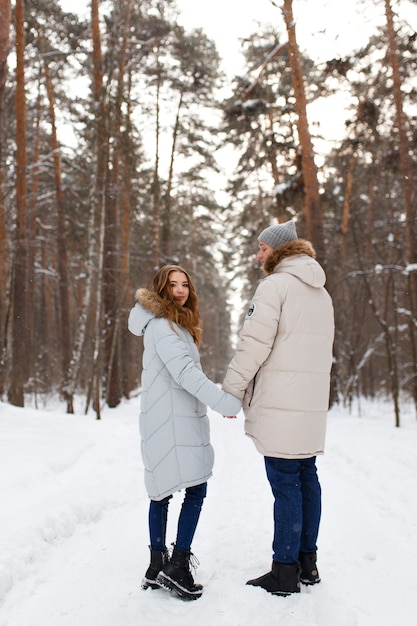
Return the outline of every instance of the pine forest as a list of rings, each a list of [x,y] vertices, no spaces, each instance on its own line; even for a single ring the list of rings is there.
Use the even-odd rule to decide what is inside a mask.
[[[0,398],[16,406],[46,401],[51,394],[59,394],[69,413],[74,413],[74,396],[81,396],[100,420],[102,406],[114,407],[139,390],[143,341],[127,332],[127,319],[137,287],[148,287],[156,270],[167,262],[183,265],[195,280],[203,321],[202,366],[209,378],[220,384],[234,349],[234,339],[262,273],[256,258],[258,232],[276,221],[296,220],[298,236],[310,240],[325,271],[337,318],[330,402],[348,404],[358,397],[388,397],[393,403],[396,427],[401,426],[401,398],[411,399],[417,407],[417,237],[416,214],[417,162],[417,32],[406,15],[411,0],[364,0],[384,17],[364,45],[352,49],[348,56],[335,56],[329,48],[327,61],[315,62],[298,33],[294,13],[305,0],[275,0],[276,19],[240,40],[246,71],[231,78],[224,73],[216,43],[201,28],[187,29],[178,21],[179,8],[173,0],[88,0],[84,14],[64,11],[59,0],[0,0]],[[326,123],[311,123],[310,110],[328,111],[342,94],[348,111],[338,139],[326,135]]]

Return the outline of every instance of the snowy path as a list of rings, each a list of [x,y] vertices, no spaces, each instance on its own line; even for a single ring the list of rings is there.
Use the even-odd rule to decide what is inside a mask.
[[[204,596],[196,602],[185,603],[160,590],[143,592],[138,586],[148,563],[147,501],[142,484],[142,470],[139,454],[137,425],[138,399],[105,413],[102,422],[82,416],[65,416],[61,412],[21,410],[0,404],[0,487],[3,501],[0,530],[0,626],[173,626],[196,623],[200,626],[368,626],[414,626],[417,622],[417,599],[413,579],[417,553],[417,504],[415,496],[417,425],[411,416],[403,428],[395,430],[389,406],[381,405],[385,415],[379,418],[376,405],[366,418],[351,417],[345,412],[334,410],[329,420],[327,452],[318,462],[323,491],[323,516],[320,539],[319,565],[323,583],[289,598],[276,598],[244,584],[247,579],[269,570],[271,557],[272,501],[260,456],[242,432],[242,420],[228,421],[212,414],[212,437],[216,452],[215,476],[210,480],[208,496],[193,547],[201,563],[195,578],[205,586]],[[171,520],[181,504],[178,494],[170,506]],[[173,522],[169,527],[170,542],[175,538]]]

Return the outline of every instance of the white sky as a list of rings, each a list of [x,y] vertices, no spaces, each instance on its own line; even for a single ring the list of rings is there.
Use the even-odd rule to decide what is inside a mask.
[[[361,7],[357,0],[344,1],[340,0],[324,0],[312,2],[308,0],[294,0],[293,9],[296,22],[297,39],[301,49],[308,49],[309,54],[319,60],[330,59],[340,54],[346,54],[365,41],[370,32],[374,30],[376,24],[384,23],[384,4],[382,0],[367,1],[367,7]],[[285,33],[284,23],[280,8],[274,7],[270,0],[212,0],[204,2],[193,0],[177,0],[177,4],[182,13],[181,21],[186,28],[201,27],[216,41],[220,54],[225,60],[225,68],[230,71],[240,71],[242,61],[239,52],[239,38],[247,36],[256,30],[257,22],[275,24]],[[282,0],[276,0],[276,4],[281,8]]]
[[[301,49],[317,60],[327,60],[339,55],[347,54],[365,42],[370,33],[374,32],[377,26],[385,23],[384,8],[384,0],[313,0],[294,0],[293,7],[298,42]],[[285,32],[283,20],[281,13],[282,0],[273,0],[277,6],[273,6],[272,0],[175,0],[181,13],[180,21],[186,28],[201,27],[215,40],[219,51],[224,60],[224,68],[231,74],[240,72],[243,68],[239,39],[248,36],[257,29],[257,23],[274,23]],[[411,24],[417,24],[417,0],[392,0],[393,10],[398,12],[402,17],[406,16]],[[59,0],[63,10],[75,11],[88,16],[90,9],[90,2],[86,0]]]
[[[377,25],[385,22],[383,0],[322,0],[294,0],[293,7],[296,24],[298,42],[302,50],[307,50],[311,56],[321,60],[348,53],[364,42]],[[283,26],[283,19],[281,13],[282,0],[274,0],[277,6],[273,6],[272,0],[175,0],[181,13],[180,21],[186,28],[203,27],[207,34],[215,40],[220,53],[225,60],[225,68],[231,72],[239,72],[243,64],[239,51],[239,38],[250,35],[256,28],[257,23],[276,23],[278,27]],[[415,0],[392,0],[394,12],[401,6],[401,14],[408,14],[410,22],[417,23],[417,4]],[[90,2],[85,0],[59,0],[63,10],[76,11],[84,15],[90,12]]]

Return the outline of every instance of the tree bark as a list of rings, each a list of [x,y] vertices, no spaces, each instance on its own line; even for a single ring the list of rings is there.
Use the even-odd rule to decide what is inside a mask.
[[[1,301],[0,311],[0,397],[3,393],[6,382],[5,377],[6,342],[8,299],[7,294],[9,263],[7,245],[6,214],[4,183],[5,175],[4,170],[3,153],[5,122],[5,107],[7,68],[7,61],[9,52],[11,19],[11,0],[0,0],[0,303]]]
[[[416,237],[415,232],[416,209],[412,201],[412,177],[410,155],[410,148],[407,133],[407,120],[403,108],[402,83],[398,48],[396,42],[396,35],[394,27],[393,14],[390,0],[385,0],[385,9],[387,21],[387,27],[389,54],[392,71],[394,97],[396,113],[396,121],[398,133],[398,139],[399,159],[401,174],[404,206],[404,210],[406,217],[406,258],[409,263],[415,263],[417,259],[417,253],[415,241]]]
[[[123,196],[123,182],[121,174],[122,144],[122,129],[123,113],[122,108],[124,100],[126,66],[131,20],[133,5],[133,0],[129,0],[125,5],[119,8],[123,12],[122,39],[120,50],[117,50],[118,58],[117,93],[114,109],[112,135],[113,142],[112,167],[110,173],[110,193],[106,198],[104,249],[104,308],[105,330],[104,345],[106,390],[106,400],[109,407],[113,408],[119,405],[122,395],[120,356],[120,335],[121,295],[124,283],[120,281],[121,263],[120,254],[122,242],[121,219]]]
[[[95,295],[94,310],[95,314],[94,323],[94,342],[92,379],[93,389],[93,404],[97,419],[101,419],[102,350],[103,310],[103,260],[105,217],[105,188],[108,157],[109,150],[107,132],[107,103],[104,88],[104,72],[99,19],[99,0],[92,0],[91,5],[93,48],[93,90],[96,115],[96,170],[94,192],[94,196],[92,200],[93,215],[96,226],[96,233],[91,235],[96,243],[96,266],[89,269],[95,274],[92,284],[94,288],[90,295]]]
[[[8,397],[10,403],[17,406],[24,406],[24,386],[27,379],[27,365],[28,361],[27,340],[27,323],[28,317],[27,296],[27,175],[26,132],[26,106],[24,54],[25,50],[24,9],[24,0],[16,0],[15,15],[16,47],[16,190],[16,232],[15,253],[12,272],[11,295],[11,320],[12,324],[11,355],[11,378]]]
[[[60,323],[59,334],[61,342],[62,366],[62,374],[65,375],[68,370],[71,357],[72,336],[70,318],[70,306],[68,276],[68,263],[66,229],[66,225],[62,184],[62,179],[60,149],[57,135],[55,109],[55,102],[49,67],[45,56],[44,58],[44,65],[45,79],[49,105],[49,112],[52,130],[51,142],[52,146],[55,184],[55,195],[57,215],[57,231],[56,235],[57,247],[57,263],[59,283],[60,319]]]
[[[283,13],[288,35],[288,47],[293,89],[295,97],[295,106],[297,117],[297,127],[300,145],[305,197],[304,202],[304,212],[306,224],[307,236],[315,248],[319,259],[324,263],[325,257],[323,215],[319,192],[317,169],[314,159],[314,153],[307,116],[307,105],[301,55],[297,43],[294,18],[292,7],[292,0],[284,0],[283,7]]]
[[[385,0],[385,9],[387,24],[388,45],[390,61],[392,69],[393,86],[398,136],[399,159],[405,218],[405,250],[406,264],[415,264],[417,260],[416,209],[412,189],[413,179],[410,156],[410,147],[407,132],[407,120],[403,108],[402,82],[398,47],[397,47],[393,13],[390,0]],[[413,362],[414,378],[413,391],[414,403],[417,408],[417,353],[415,323],[417,311],[417,271],[411,271],[408,276],[408,288],[411,312],[409,328]]]
[[[5,296],[7,283],[8,257],[7,253],[6,236],[5,202],[4,193],[4,173],[3,154],[5,119],[5,99],[6,93],[7,61],[9,52],[11,19],[11,0],[0,0],[0,294],[1,302],[6,302]],[[1,327],[3,337],[3,323]]]
[[[67,398],[67,412],[73,413],[73,398],[81,365],[84,345],[87,337],[88,325],[90,319],[94,330],[93,345],[93,370],[90,377],[94,390],[94,403],[97,419],[100,419],[100,398],[101,374],[99,367],[101,359],[102,303],[102,291],[104,220],[104,195],[106,168],[108,153],[108,144],[106,136],[106,100],[103,85],[103,64],[99,20],[99,7],[98,0],[91,0],[91,23],[93,46],[93,69],[92,84],[93,100],[96,116],[96,150],[95,179],[93,187],[88,225],[88,246],[86,266],[87,276],[83,299],[82,309],[79,318],[77,332],[68,373],[63,388]]]
[[[161,222],[161,197],[159,175],[159,159],[160,123],[160,91],[162,78],[161,77],[161,69],[159,59],[159,53],[158,51],[157,69],[156,111],[155,138],[155,157],[154,166],[153,189],[153,264],[155,272],[159,268],[161,259],[161,240],[160,236]]]

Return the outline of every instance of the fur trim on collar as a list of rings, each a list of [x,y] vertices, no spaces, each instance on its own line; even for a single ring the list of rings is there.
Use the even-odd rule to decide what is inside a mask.
[[[146,310],[151,313],[156,317],[169,317],[168,311],[162,299],[154,292],[144,288],[141,288],[136,291],[135,300]]]
[[[281,261],[290,257],[303,254],[307,255],[315,259],[316,255],[315,251],[312,245],[308,240],[298,239],[286,243],[276,248],[266,260],[263,267],[264,272],[268,275],[272,274]]]
[[[172,328],[174,323],[189,332],[193,338],[198,347],[201,343],[201,336],[202,332],[200,326],[200,315],[197,308],[194,312],[186,306],[179,306],[174,301],[167,298],[161,298],[156,292],[143,288],[136,290],[135,298],[138,304],[146,311],[157,318],[166,318]]]

